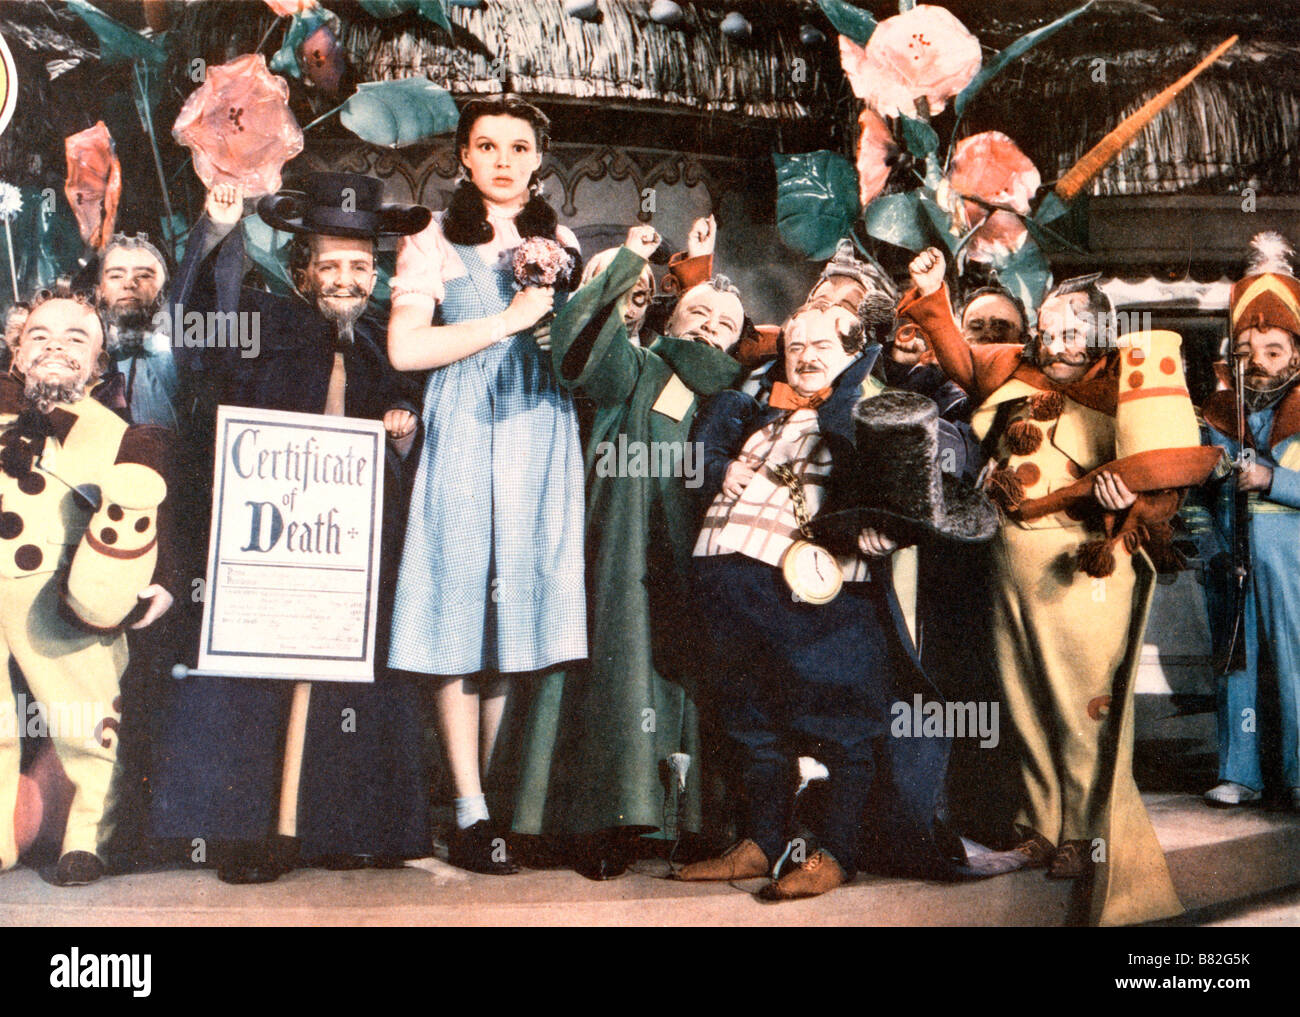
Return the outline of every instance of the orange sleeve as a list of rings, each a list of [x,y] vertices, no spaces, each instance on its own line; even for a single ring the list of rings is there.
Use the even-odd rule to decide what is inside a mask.
[[[973,405],[978,405],[1011,376],[1019,359],[1019,348],[1007,344],[972,346],[966,342],[951,311],[947,284],[931,294],[921,297],[915,287],[910,287],[900,301],[896,314],[910,318],[924,333],[937,361],[947,376],[970,396]]]
[[[944,372],[976,402],[981,401],[987,393],[977,391],[977,372],[973,351],[960,332],[949,305],[947,284],[927,296],[921,296],[915,287],[910,287],[900,301],[897,310],[898,316],[906,316],[922,329],[937,360]]]

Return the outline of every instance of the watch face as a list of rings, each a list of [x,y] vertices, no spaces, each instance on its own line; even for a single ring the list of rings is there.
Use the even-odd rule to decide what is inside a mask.
[[[834,557],[825,549],[815,544],[802,541],[791,547],[785,575],[793,591],[800,599],[815,603],[826,603],[836,596],[842,584],[842,572]]]

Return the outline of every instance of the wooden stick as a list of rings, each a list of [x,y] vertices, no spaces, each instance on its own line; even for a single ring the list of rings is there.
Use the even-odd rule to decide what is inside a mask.
[[[298,802],[305,742],[308,710],[310,700],[311,686],[308,682],[295,683],[286,734],[279,813],[278,833],[291,838],[297,835]]]
[[[1151,99],[1123,121],[1082,157],[1056,183],[1054,191],[1063,202],[1069,203],[1134,139],[1142,129],[1197,77],[1238,41],[1238,35],[1233,35],[1218,46],[1191,70]]]

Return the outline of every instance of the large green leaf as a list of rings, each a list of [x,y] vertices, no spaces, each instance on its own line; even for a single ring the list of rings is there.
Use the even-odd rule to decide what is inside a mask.
[[[952,218],[948,212],[930,197],[924,194],[918,194],[918,203],[926,218],[932,226],[934,235],[942,242],[947,249],[950,257],[955,257],[964,239],[961,235],[954,234]]]
[[[413,10],[418,12],[420,16],[435,23],[450,33],[451,25],[445,8],[441,0],[360,0],[360,6],[374,17],[385,19],[397,17]]]
[[[85,0],[67,0],[69,8],[75,13],[94,31],[100,42],[100,61],[104,64],[141,60],[160,68],[166,63],[166,52],[163,47],[105,14]]]
[[[1045,251],[1069,250],[1079,254],[1090,254],[1090,223],[1087,194],[1082,195],[1068,205],[1063,204],[1054,193],[1049,191],[1037,214],[1021,217],[1032,236]],[[1043,216],[1043,207],[1053,200],[1059,207],[1059,212]]]
[[[928,122],[902,115],[901,122],[903,139],[909,153],[919,159],[924,159],[937,151],[940,139]]]
[[[1034,218],[1041,223],[1050,223],[1064,216],[1070,210],[1067,206],[1054,191],[1048,191],[1040,203],[1038,208],[1034,213]]]
[[[864,228],[868,234],[878,239],[913,252],[919,252],[927,246],[927,233],[922,217],[919,195],[913,191],[878,197],[870,203],[863,216]]]
[[[22,207],[10,224],[13,247],[12,251],[20,297],[27,298],[41,289],[53,286],[59,277],[75,275],[81,267],[79,260],[86,250],[70,207],[62,190],[21,188]],[[8,308],[13,300],[8,251],[0,251],[0,307]],[[8,246],[4,228],[0,224],[0,249]]]
[[[1009,64],[1062,28],[1092,6],[1095,0],[1088,0],[1084,4],[1045,26],[1025,34],[998,53],[954,99],[954,110],[959,120],[968,105],[983,88]]]
[[[838,241],[849,233],[859,211],[857,172],[851,163],[838,153],[821,150],[808,153],[789,155],[774,153],[777,181],[776,213],[779,232],[784,242],[810,259],[818,260],[830,257],[835,251]]]
[[[995,263],[999,282],[1019,298],[1031,317],[1036,319],[1036,311],[1051,284],[1052,275],[1049,263],[1039,246],[1031,239],[1026,239],[1024,245],[1003,263]]]
[[[281,46],[279,50],[272,56],[269,66],[274,73],[283,74],[287,73],[297,78],[301,78],[302,74],[297,55],[299,48],[308,37],[323,24],[330,24],[333,16],[323,8],[317,7],[294,14]]]
[[[453,131],[459,122],[459,111],[450,93],[424,78],[409,78],[392,81],[361,83],[352,97],[340,107],[340,119],[343,125],[365,141],[390,147],[400,147],[424,140],[432,136]]]
[[[272,291],[284,295],[289,295],[295,292],[287,267],[288,261],[288,248],[292,238],[292,233],[274,230],[257,215],[251,215],[242,219],[245,253],[261,269],[264,280]]]
[[[864,45],[874,30],[877,23],[871,14],[842,0],[818,0],[818,5],[837,31],[859,45]]]

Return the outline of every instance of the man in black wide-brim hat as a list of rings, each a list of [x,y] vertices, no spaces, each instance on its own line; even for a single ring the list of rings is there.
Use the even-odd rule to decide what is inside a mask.
[[[155,768],[151,830],[159,838],[205,839],[224,882],[268,882],[299,862],[349,868],[429,855],[428,792],[417,687],[380,667],[373,685],[190,677],[175,690]],[[258,315],[257,342],[241,347],[177,349],[194,381],[189,483],[194,528],[202,531],[209,521],[216,407],[220,404],[383,420],[390,439],[386,466],[376,661],[387,661],[387,625],[405,514],[403,463],[418,430],[419,378],[394,372],[385,356],[386,318],[369,301],[376,281],[375,246],[380,237],[413,234],[428,224],[431,213],[420,206],[383,205],[381,180],[352,173],[314,173],[305,178],[300,189],[263,197],[257,211],[269,226],[295,234],[288,267],[298,295],[283,296],[243,286],[243,193],[237,185],[216,185],[209,190],[204,216],[191,236],[175,291],[186,312],[245,312]],[[342,710],[356,710],[354,730],[343,731]],[[207,548],[206,534],[195,532],[192,548]],[[191,575],[204,575],[203,562],[195,561]]]

